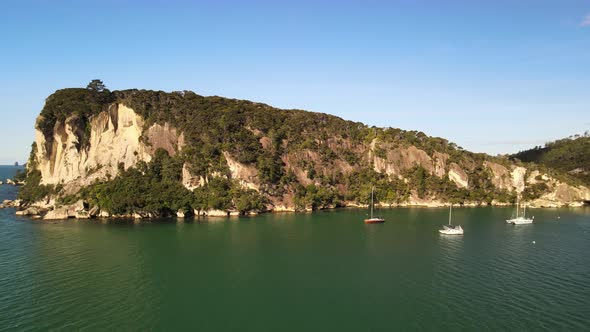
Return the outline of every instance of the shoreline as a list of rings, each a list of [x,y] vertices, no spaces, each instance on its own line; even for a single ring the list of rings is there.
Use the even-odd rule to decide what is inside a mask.
[[[69,220],[67,219],[81,220],[85,219],[92,220],[132,220],[135,222],[148,221],[154,219],[178,220],[201,220],[210,218],[219,220],[224,219],[231,219],[248,218],[264,214],[309,214],[321,212],[326,212],[342,210],[364,210],[368,208],[368,205],[364,205],[351,204],[343,206],[328,207],[314,210],[310,209],[301,210],[289,209],[276,209],[271,210],[241,214],[235,211],[224,211],[218,210],[200,211],[189,214],[182,213],[162,215],[155,215],[151,213],[138,213],[119,215],[113,215],[105,212],[101,212],[93,214],[84,209],[72,210],[71,207],[59,207],[55,209],[40,208],[35,206],[30,206],[24,209],[19,210],[19,207],[12,204],[7,204],[5,200],[2,204],[2,209],[15,209],[15,215],[27,218],[31,220],[38,220],[46,222]],[[378,209],[439,209],[448,207],[452,204],[447,203],[441,204],[390,204],[374,205]],[[515,204],[506,204],[471,203],[467,204],[453,204],[453,207],[462,208],[510,208],[516,206]],[[570,204],[566,204],[550,206],[526,206],[532,209],[551,209],[566,208],[571,209],[584,208],[590,206],[589,204],[580,203],[574,205]]]

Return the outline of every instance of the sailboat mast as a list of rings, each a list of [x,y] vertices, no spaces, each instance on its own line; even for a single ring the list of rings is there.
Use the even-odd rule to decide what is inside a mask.
[[[372,188],[371,199],[370,216],[371,220],[373,217],[373,213],[374,197],[374,187]]]
[[[450,205],[449,216],[449,227],[451,224],[452,209],[452,205]]]

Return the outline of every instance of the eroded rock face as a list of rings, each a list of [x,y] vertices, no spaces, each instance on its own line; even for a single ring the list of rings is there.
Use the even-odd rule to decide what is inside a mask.
[[[519,193],[525,190],[525,180],[526,168],[518,166],[514,166],[511,173],[512,181],[512,185],[515,189]]]
[[[231,177],[238,180],[242,186],[247,188],[256,190],[258,191],[260,186],[258,176],[258,171],[255,166],[247,165],[240,163],[231,156],[228,152],[224,152],[223,154],[231,173]]]
[[[149,150],[140,140],[142,131],[143,121],[133,110],[123,105],[111,105],[108,111],[99,114],[90,120],[90,137],[87,147],[81,147],[79,130],[76,126],[75,118],[70,117],[64,123],[58,122],[55,126],[53,138],[48,142],[41,131],[36,130],[36,158],[42,177],[42,184],[55,184],[62,183],[68,187],[73,187],[77,188],[88,185],[97,179],[104,179],[109,175],[114,177],[118,172],[118,164],[122,163],[126,169],[141,161],[151,161]]]
[[[142,141],[144,120],[130,108],[122,104],[114,104],[109,107],[108,111],[103,112],[91,118],[89,123],[90,137],[87,145],[82,146],[82,136],[77,118],[73,116],[62,122],[56,123],[53,136],[49,141],[41,131],[37,130],[35,139],[37,167],[42,176],[42,184],[64,184],[67,192],[69,188],[79,188],[90,184],[96,180],[118,175],[118,165],[122,164],[125,169],[134,166],[140,161],[149,162],[156,149],[163,148],[171,155],[175,155],[184,145],[184,136],[168,124],[155,124],[148,128],[145,133],[147,144]]]
[[[503,166],[499,164],[487,161],[485,161],[484,166],[488,168],[491,172],[492,176],[491,180],[493,185],[499,189],[508,190],[512,190],[513,188],[512,178],[510,170]]]
[[[205,179],[202,177],[191,174],[190,170],[190,166],[186,162],[183,166],[182,173],[182,182],[186,189],[191,190],[191,191],[199,187],[202,187],[205,183]]]
[[[159,148],[166,150],[170,156],[173,156],[183,148],[185,143],[184,140],[184,136],[182,133],[178,133],[176,129],[167,123],[163,124],[165,125],[154,124],[146,131],[146,135],[150,144],[148,151],[148,153],[152,154]]]
[[[460,188],[467,188],[469,184],[469,180],[467,175],[465,171],[457,164],[455,163],[451,163],[449,167],[449,173],[448,171],[449,179],[452,181]]]

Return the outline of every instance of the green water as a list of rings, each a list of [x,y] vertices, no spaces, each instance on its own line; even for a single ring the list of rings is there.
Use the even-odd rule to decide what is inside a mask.
[[[582,330],[590,327],[590,209],[534,210],[536,224],[513,226],[503,223],[512,211],[506,208],[454,208],[454,221],[466,230],[463,237],[440,236],[436,231],[447,219],[447,209],[406,209],[379,210],[388,221],[384,224],[364,225],[365,210],[343,210],[310,214],[271,214],[239,219],[210,219],[206,221],[141,223],[95,221],[47,223],[14,217],[12,209],[0,210],[0,330],[97,330],[308,331],[477,330]],[[1,186],[0,197],[10,195],[9,188]]]

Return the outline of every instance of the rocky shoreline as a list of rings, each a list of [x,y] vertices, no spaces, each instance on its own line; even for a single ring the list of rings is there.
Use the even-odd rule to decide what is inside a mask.
[[[32,219],[53,220],[78,219],[104,218],[123,219],[134,219],[138,220],[156,218],[179,218],[202,217],[236,217],[242,215],[237,211],[209,210],[179,211],[175,213],[165,214],[161,214],[140,211],[127,214],[112,214],[106,211],[102,211],[96,206],[89,207],[89,204],[81,200],[73,204],[57,206],[57,207],[52,204],[23,206],[20,200],[4,200],[0,205],[0,209],[7,208],[16,208],[16,215],[22,216],[26,216]],[[410,200],[406,202],[395,204],[375,204],[380,208],[403,208],[407,207],[430,208],[435,208],[448,207],[450,203],[441,201],[417,200]],[[567,204],[560,202],[537,200],[529,203],[526,207],[533,208],[583,207],[586,203],[582,202],[575,202]],[[293,207],[278,206],[264,211],[252,212],[245,215],[251,216],[261,213],[300,212],[312,212],[313,209],[297,210]],[[471,207],[496,206],[502,207],[511,206],[514,204],[492,201],[491,203],[485,202],[466,202],[462,204],[454,204],[454,206]],[[350,202],[341,205],[328,207],[320,210],[326,210],[344,208],[350,208],[365,209],[369,206]]]
[[[0,180],[0,185],[4,185],[3,184],[16,186],[25,185],[26,183],[25,181],[21,181],[9,179],[5,179],[7,180],[5,182],[1,181]]]

